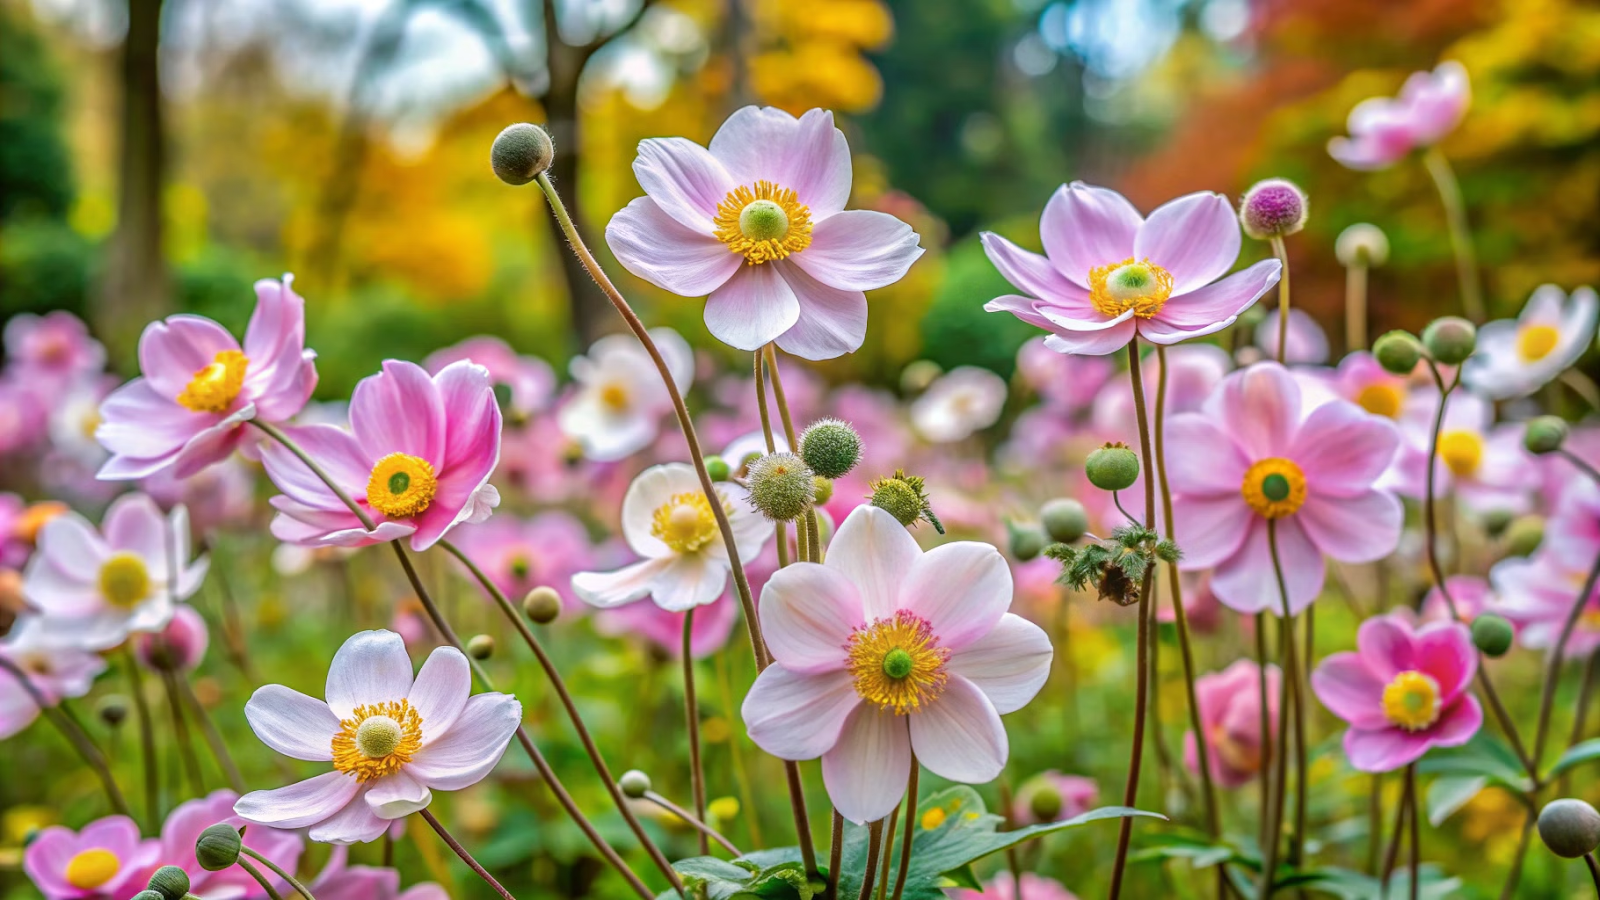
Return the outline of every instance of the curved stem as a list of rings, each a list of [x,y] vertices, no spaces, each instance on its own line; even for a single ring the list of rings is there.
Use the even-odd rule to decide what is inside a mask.
[[[1542,764],[1542,758],[1548,736],[1554,699],[1560,679],[1560,670],[1568,643],[1600,578],[1600,557],[1596,558],[1563,624],[1562,629],[1547,658],[1538,717],[1533,746],[1532,759],[1536,766]]]
[[[1267,519],[1268,542],[1281,604],[1280,638],[1282,661],[1282,670],[1280,674],[1277,750],[1273,796],[1263,850],[1264,859],[1259,897],[1269,898],[1273,892],[1284,814],[1287,803],[1287,779],[1289,748],[1289,723],[1292,717],[1297,721],[1298,756],[1297,760],[1298,778],[1304,779],[1305,752],[1303,726],[1293,702],[1298,700],[1298,669],[1293,617],[1277,543],[1275,519]]]
[[[1586,461],[1574,454],[1566,448],[1561,448],[1556,452],[1594,482],[1600,485],[1600,471]]]
[[[1403,838],[1407,814],[1411,811],[1411,793],[1414,789],[1414,763],[1407,766],[1403,775],[1404,790],[1396,808],[1392,836],[1386,852],[1381,879],[1381,896],[1387,897],[1389,883],[1398,860],[1399,849]]]
[[[908,873],[909,863],[911,857],[918,804],[919,764],[913,752],[911,760],[911,769],[906,790],[905,805],[905,818],[903,829],[900,858],[892,894],[892,900],[901,900]]]
[[[829,860],[826,894],[827,898],[837,898],[837,890],[840,879],[840,870],[842,862],[842,850],[844,823],[842,816],[835,809],[832,814]]]
[[[685,703],[685,716],[690,755],[691,781],[696,818],[701,824],[701,832],[699,836],[699,851],[701,855],[709,855],[708,837],[704,825],[706,818],[706,798],[705,779],[701,756],[699,717],[695,688],[694,661],[692,646],[694,608],[685,611],[682,633],[682,657]]]
[[[193,715],[212,754],[223,771],[231,789],[240,794],[245,793],[245,785],[241,774],[212,718],[193,690],[187,679],[179,678],[177,683],[182,694]]]
[[[1268,770],[1277,748],[1271,731],[1269,695],[1269,686],[1267,678],[1268,655],[1265,612],[1257,612],[1254,617],[1254,638],[1258,673],[1257,682],[1259,714],[1259,724],[1262,746],[1260,757],[1261,763],[1258,776],[1259,781],[1258,844],[1264,848],[1267,842],[1267,829],[1272,801],[1271,781]]]
[[[428,809],[424,808],[419,813],[450,848],[484,881],[505,900],[516,900],[495,878],[482,867],[460,843],[454,838]]]
[[[692,462],[721,534],[744,615],[758,669],[764,669],[770,662],[763,639],[752,594],[729,521],[705,465],[704,458],[693,424],[681,394],[662,355],[640,319],[591,254],[546,173],[541,173],[537,180],[573,252],[644,347],[657,369],[671,401]]]
[[[1408,805],[1409,839],[1409,892],[1410,900],[1418,900],[1420,888],[1419,879],[1420,833],[1415,780],[1415,765],[1406,768],[1406,800]]]
[[[1501,900],[1514,900],[1525,858],[1537,820],[1538,807],[1530,803],[1526,813],[1518,845],[1515,851],[1506,882],[1499,896]]]
[[[375,530],[376,524],[368,512],[364,509],[318,464],[294,441],[276,425],[253,419],[249,422],[287,449],[295,456],[333,492],[357,517],[367,531]]]
[[[1275,256],[1280,261],[1281,267],[1279,283],[1278,324],[1276,361],[1281,364],[1285,363],[1288,334],[1288,325],[1290,306],[1290,268],[1283,237],[1275,236],[1269,240]]]
[[[708,855],[710,849],[704,845],[707,838],[714,840],[724,849],[736,858],[743,856],[742,852],[728,839],[710,826],[703,817],[697,817],[662,795],[654,791],[647,791],[642,798],[653,803],[675,816],[698,831],[702,839],[702,855]]]
[[[124,646],[124,662],[137,716],[143,767],[147,829],[148,833],[157,833],[162,819],[159,807],[159,777],[151,713],[143,691],[143,680],[139,672],[139,665],[129,643]]]
[[[283,900],[280,894],[261,871],[244,859],[236,859],[236,864],[248,873],[259,883],[270,900]]]
[[[1600,898],[1600,865],[1597,864],[1594,854],[1591,852],[1585,854],[1583,858],[1591,875],[1592,880],[1596,890],[1597,898]]]
[[[291,874],[271,860],[248,846],[241,845],[240,852],[258,861],[280,877],[305,900],[316,900],[311,891]]]
[[[87,733],[83,731],[71,717],[62,714],[48,703],[46,698],[32,682],[24,671],[6,656],[0,654],[0,668],[16,680],[45,717],[61,732],[81,758],[96,774],[114,811],[132,819],[132,812],[111,771],[108,761]]]
[[[1475,250],[1466,213],[1464,201],[1456,175],[1444,154],[1436,146],[1429,148],[1423,156],[1424,164],[1434,182],[1444,208],[1456,264],[1464,315],[1474,323],[1481,325],[1485,318],[1485,310],[1477,266]]]

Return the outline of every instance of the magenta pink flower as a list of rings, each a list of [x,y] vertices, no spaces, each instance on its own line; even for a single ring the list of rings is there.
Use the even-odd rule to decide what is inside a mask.
[[[584,524],[570,513],[560,510],[548,510],[526,519],[501,515],[482,523],[462,527],[454,540],[462,551],[485,571],[507,597],[517,601],[535,587],[547,586],[561,594],[564,612],[570,613],[585,608],[570,592],[571,576],[589,567],[594,562],[595,552]]]
[[[417,884],[402,892],[400,888],[400,873],[395,869],[358,865],[348,866],[348,846],[335,845],[327,863],[308,888],[319,900],[449,900],[449,896],[440,885],[432,883]]]
[[[508,409],[522,419],[547,409],[552,401],[556,380],[551,366],[538,357],[519,354],[499,337],[481,335],[469,338],[449,347],[438,350],[428,356],[424,365],[430,373],[436,374],[452,363],[467,360],[487,368],[492,384],[504,387],[509,391]]]
[[[998,874],[987,883],[982,891],[967,889],[956,889],[949,892],[951,900],[1077,900],[1076,896],[1058,881],[1025,871],[1021,878],[1021,892],[1017,890],[1018,885],[1009,873]]]
[[[47,900],[80,900],[131,896],[144,886],[137,879],[147,875],[160,856],[160,843],[153,839],[141,841],[138,826],[127,816],[110,816],[90,823],[77,833],[60,825],[45,828],[29,843],[23,857],[23,870]]]
[[[29,313],[20,313],[11,317],[4,328],[5,356],[13,375],[24,381],[48,380],[53,389],[59,389],[83,376],[99,373],[105,365],[106,355],[104,347],[90,336],[87,326],[76,316],[64,310],[56,310],[41,316]]]
[[[1470,86],[1465,68],[1457,61],[1444,61],[1431,72],[1416,72],[1408,78],[1397,98],[1375,97],[1364,100],[1354,107],[1348,116],[1349,137],[1335,137],[1329,141],[1328,151],[1334,159],[1350,169],[1369,170],[1386,168],[1418,148],[1434,145],[1459,124],[1470,101]]]
[[[168,816],[162,827],[160,864],[179,866],[189,875],[193,894],[207,898],[267,898],[267,893],[250,874],[236,866],[213,872],[205,870],[196,859],[196,843],[204,829],[220,823],[237,827],[249,824],[233,812],[238,796],[234,791],[224,789],[178,805]],[[261,854],[285,870],[294,873],[305,846],[302,837],[296,832],[250,824],[243,837],[243,845]],[[285,882],[264,866],[258,866],[281,896],[292,893]]]
[[[1479,662],[1467,626],[1452,622],[1435,622],[1416,627],[1401,615],[1371,617],[1361,624],[1357,637],[1358,652],[1337,653],[1324,659],[1311,676],[1312,687],[1321,703],[1350,725],[1342,744],[1353,768],[1366,772],[1389,772],[1414,762],[1433,747],[1455,747],[1466,743],[1482,725],[1482,709],[1469,690]]]
[[[467,362],[453,363],[432,377],[414,363],[388,359],[380,373],[358,382],[350,401],[350,432],[331,425],[312,425],[291,429],[292,437],[377,524],[370,533],[346,504],[287,448],[274,442],[264,443],[262,456],[268,476],[283,493],[270,501],[278,511],[271,532],[282,541],[310,546],[359,546],[409,537],[412,549],[426,550],[459,524],[486,521],[500,500],[497,490],[487,482],[498,463],[502,418],[486,368]]]
[[[769,753],[791,761],[821,757],[824,782],[839,814],[857,823],[880,819],[892,812],[902,795],[915,751],[918,762],[945,779],[968,783],[982,783],[997,777],[1008,757],[1008,739],[1000,717],[1027,704],[1047,680],[1053,650],[1040,628],[1009,612],[1013,582],[1006,561],[993,546],[974,542],[952,542],[925,553],[902,525],[882,509],[860,505],[839,528],[823,564],[796,563],[771,577],[760,597],[761,624],[774,659],[748,693],[741,711],[751,739]]]
[[[1259,681],[1261,668],[1251,660],[1239,659],[1222,672],[1206,674],[1195,681],[1195,689],[1212,777],[1223,787],[1237,787],[1248,783],[1260,774],[1264,764]],[[1278,666],[1268,665],[1266,675],[1268,694],[1268,727],[1276,732],[1278,720],[1278,693],[1281,674]],[[1198,750],[1195,733],[1191,730],[1185,734],[1185,763],[1191,772],[1199,772]]]
[[[291,288],[291,275],[281,281],[263,280],[256,283],[257,303],[242,344],[216,322],[194,315],[179,315],[148,325],[139,342],[141,375],[111,394],[101,406],[103,420],[95,436],[112,455],[98,473],[101,480],[141,479],[171,466],[178,477],[186,477],[225,458],[241,445],[244,423],[253,419],[274,423],[286,422],[302,409],[317,384],[314,353],[304,348],[304,302]]]
[[[1589,566],[1600,553],[1600,486],[1576,473],[1562,460],[1567,469],[1560,481],[1553,512],[1545,525],[1543,546],[1567,568],[1580,568]]]
[[[1075,775],[1066,775],[1056,770],[1047,770],[1026,780],[1018,789],[1013,803],[1012,816],[1015,823],[1023,825],[1068,820],[1092,809],[1098,797],[1098,786],[1092,778]],[[1048,814],[1053,807],[1054,813]]]
[[[1496,564],[1490,573],[1490,582],[1501,603],[1494,609],[1518,626],[1518,639],[1526,648],[1549,651],[1553,648],[1586,581],[1588,569],[1595,563],[1592,558],[1577,566],[1569,565],[1552,550],[1541,550],[1531,558],[1513,557]],[[1565,649],[1567,659],[1581,659],[1600,649],[1600,588],[1596,588],[1586,600]]]
[[[203,659],[209,643],[209,632],[203,617],[193,607],[182,603],[175,608],[172,617],[162,630],[134,635],[133,644],[135,655],[142,664],[155,671],[186,673],[197,667]]]
[[[1052,332],[1045,344],[1057,352],[1103,356],[1121,349],[1137,335],[1163,345],[1223,330],[1278,281],[1281,264],[1267,259],[1223,279],[1237,259],[1242,241],[1238,220],[1227,197],[1208,192],[1192,193],[1163,205],[1145,219],[1122,195],[1112,190],[1076,182],[1060,187],[1047,204],[1040,220],[1040,236],[1046,256],[1034,254],[991,232],[982,234],[984,249],[1001,274],[1022,293],[995,298],[984,307],[990,312],[1010,312],[1028,323]]]
[[[774,341],[787,352],[809,359],[828,359],[856,350],[864,340],[867,318],[866,292],[897,282],[922,252],[917,234],[895,216],[868,210],[845,210],[852,183],[851,157],[844,134],[834,127],[833,113],[815,108],[797,119],[783,110],[750,106],[733,113],[705,148],[681,137],[641,141],[633,170],[646,193],[614,216],[606,230],[607,243],[627,270],[663,289],[688,298],[708,295],[704,319],[712,335],[735,348],[752,351]]]
[[[1461,620],[1469,625],[1482,612],[1504,612],[1496,595],[1487,580],[1481,577],[1465,575],[1453,575],[1445,578],[1445,584],[1449,591]],[[1421,614],[1422,621],[1453,621],[1450,608],[1443,593],[1436,584],[1428,592],[1422,605]]]
[[[1174,495],[1174,527],[1186,570],[1215,568],[1211,587],[1224,604],[1240,612],[1281,611],[1282,602],[1269,549],[1267,524],[1274,522],[1291,613],[1298,613],[1318,597],[1325,580],[1324,555],[1345,562],[1369,562],[1391,553],[1398,544],[1404,511],[1398,498],[1372,486],[1392,460],[1399,440],[1393,424],[1337,399],[1303,412],[1300,384],[1277,363],[1261,363],[1229,375],[1206,402],[1202,412],[1174,415],[1167,426],[1167,445],[1185,449],[1168,457],[1168,474]]]

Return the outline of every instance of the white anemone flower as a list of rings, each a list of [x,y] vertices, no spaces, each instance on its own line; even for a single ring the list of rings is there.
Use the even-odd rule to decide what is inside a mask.
[[[1467,391],[1456,391],[1449,397],[1437,439],[1436,493],[1453,493],[1467,509],[1479,513],[1502,511],[1518,514],[1530,510],[1532,493],[1539,487],[1539,474],[1533,459],[1523,446],[1521,426],[1513,424],[1494,425],[1494,410],[1488,401]],[[1438,405],[1438,393],[1432,390],[1429,402],[1412,403],[1400,426],[1406,442],[1397,455],[1390,474],[1397,490],[1405,495],[1420,498],[1426,494],[1428,443]]]
[[[729,559],[712,509],[693,467],[682,463],[668,463],[645,470],[631,484],[623,500],[621,530],[629,546],[642,560],[611,572],[580,572],[572,578],[573,591],[579,598],[596,607],[612,608],[650,596],[664,610],[680,612],[715,601],[724,591],[730,571]],[[733,532],[741,561],[748,562],[757,556],[775,528],[751,507],[745,489],[730,482],[714,486]]]
[[[190,563],[190,531],[187,510],[180,504],[164,517],[153,498],[135,492],[116,499],[107,511],[100,532],[78,513],[69,512],[52,519],[40,530],[36,551],[25,570],[22,593],[39,612],[38,638],[41,642],[101,651],[118,645],[132,633],[162,630],[170,620],[178,603],[197,592],[209,567],[205,556]]]
[[[910,413],[913,427],[922,438],[935,443],[948,443],[962,440],[996,422],[1005,403],[1007,392],[1005,381],[988,369],[974,366],[960,366],[939,377],[928,388],[911,406]]]
[[[338,844],[373,841],[384,834],[395,820],[428,807],[434,790],[459,791],[484,779],[500,760],[521,720],[521,704],[511,695],[488,692],[472,696],[470,664],[461,652],[448,646],[435,649],[415,676],[401,636],[389,630],[372,630],[351,635],[336,653],[328,670],[324,702],[277,684],[258,688],[245,707],[246,718],[257,736],[272,749],[295,759],[333,763],[334,770],[279,789],[253,792],[236,801],[234,812],[251,823],[281,829],[309,828],[310,840]]]
[[[1568,295],[1554,283],[1537,287],[1517,318],[1491,322],[1478,329],[1476,352],[1464,364],[1461,377],[1467,386],[1490,399],[1501,400],[1527,396],[1558,377],[1584,354],[1595,336],[1600,301],[1592,288],[1582,286]]]
[[[573,358],[569,367],[577,389],[560,410],[558,420],[562,433],[580,445],[586,458],[603,462],[621,460],[649,446],[657,438],[662,417],[672,410],[670,396],[649,354],[633,335],[609,335],[594,342],[587,355]],[[686,392],[693,380],[694,354],[683,338],[670,328],[655,328],[650,332],[680,392]]]

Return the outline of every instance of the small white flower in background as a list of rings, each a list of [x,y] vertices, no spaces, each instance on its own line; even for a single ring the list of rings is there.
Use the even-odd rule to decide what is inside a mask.
[[[633,481],[623,500],[621,530],[629,546],[642,560],[612,572],[583,572],[573,576],[572,587],[577,597],[594,606],[609,609],[650,596],[663,609],[679,612],[715,601],[724,591],[731,568],[713,510],[692,467],[682,463],[671,463],[648,468]],[[731,482],[715,485],[743,561],[755,559],[774,527],[751,508],[745,489]]]
[[[31,685],[46,703],[53,705],[63,699],[80,697],[88,693],[95,678],[105,670],[106,664],[97,653],[72,647],[53,646],[41,640],[38,617],[28,617],[18,622],[10,633],[0,644],[0,655],[26,674]],[[32,694],[7,671],[0,670],[0,739],[5,739],[23,730],[37,718],[40,709]]]
[[[1580,287],[1567,296],[1560,287],[1548,283],[1536,289],[1517,318],[1491,322],[1478,329],[1476,351],[1463,365],[1462,378],[1466,385],[1490,399],[1501,400],[1527,396],[1558,377],[1587,351],[1595,335],[1600,303],[1593,288]]]
[[[934,380],[925,392],[913,402],[910,411],[913,427],[922,438],[935,443],[946,443],[962,440],[975,432],[993,425],[998,419],[1006,399],[1007,391],[1005,381],[989,370],[973,366],[960,366]]]
[[[1533,492],[1539,488],[1539,475],[1533,459],[1523,446],[1523,426],[1515,424],[1495,424],[1492,404],[1469,391],[1456,391],[1449,396],[1437,439],[1436,494],[1453,493],[1467,509],[1479,513],[1502,511],[1518,514],[1529,510]],[[1438,392],[1427,387],[1415,389],[1429,394],[1428,401],[1411,403],[1400,425],[1407,444],[1396,457],[1393,474],[1397,491],[1418,499],[1426,495],[1428,444],[1438,406]]]
[[[204,556],[186,565],[190,552],[190,530],[186,509],[180,504],[164,517],[152,498],[136,493],[119,497],[107,510],[100,533],[78,513],[67,512],[49,521],[39,532],[37,549],[24,574],[23,593],[39,611],[39,641],[97,651],[114,647],[133,633],[160,630],[171,619],[176,603],[194,594],[202,584],[209,564]]]
[[[283,829],[309,828],[312,841],[343,844],[376,840],[398,819],[429,806],[433,790],[456,791],[481,781],[497,765],[521,719],[521,704],[512,696],[499,693],[471,694],[471,671],[465,656],[451,647],[436,648],[413,679],[412,665],[399,634],[378,629],[355,634],[342,645],[329,667],[324,702],[277,684],[258,688],[244,710],[255,735],[274,750],[296,759],[332,762],[335,770],[276,790],[251,792],[238,800],[234,812],[252,823]]]
[[[604,336],[592,345],[587,355],[576,357],[569,363],[576,389],[559,411],[558,422],[563,433],[580,445],[586,458],[604,462],[622,459],[649,446],[658,435],[662,417],[672,410],[671,399],[649,354],[632,334]],[[671,328],[655,328],[650,332],[680,392],[686,392],[693,381],[694,358],[690,346]]]

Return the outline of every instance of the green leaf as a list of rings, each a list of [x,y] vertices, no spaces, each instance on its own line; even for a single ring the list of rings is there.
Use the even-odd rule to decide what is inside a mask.
[[[709,857],[696,857],[679,861],[673,864],[687,888],[712,900],[732,900],[736,898],[762,898],[766,900],[811,900],[814,893],[799,861],[780,861],[767,865],[752,862],[748,857],[731,862]],[[676,891],[666,891],[659,898],[677,898]]]
[[[982,891],[984,887],[970,864],[944,873],[944,877],[959,887]]]
[[[1188,860],[1193,867],[1199,869],[1243,858],[1235,847],[1227,844],[1219,844],[1207,835],[1192,829],[1176,828],[1161,832],[1141,841],[1141,847],[1129,856],[1133,862],[1173,860],[1177,859]]]
[[[1481,776],[1520,792],[1526,792],[1530,786],[1526,773],[1517,757],[1504,742],[1480,732],[1466,744],[1460,747],[1433,749],[1418,764],[1418,770],[1424,773],[1457,776]]]
[[[1488,785],[1488,777],[1479,775],[1447,775],[1435,779],[1425,794],[1429,825],[1437,827],[1468,802]]]
[[[1553,778],[1585,762],[1600,759],[1600,738],[1585,741],[1573,746],[1561,755],[1551,768],[1548,778]]]

